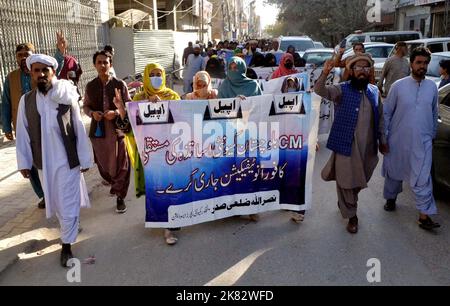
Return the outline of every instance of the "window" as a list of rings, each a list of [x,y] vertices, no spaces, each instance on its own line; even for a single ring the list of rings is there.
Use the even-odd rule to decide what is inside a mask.
[[[450,107],[450,93],[446,95],[440,102],[441,105],[444,105]]]
[[[290,45],[294,46],[296,51],[305,51],[305,50],[314,48],[314,44],[312,40],[282,40],[280,45],[280,49],[283,51],[286,51],[289,45],[290,47]]]
[[[429,45],[427,46],[431,53],[441,52],[444,51],[443,48],[443,44],[441,43],[435,43],[431,44],[427,44]]]
[[[432,55],[431,58],[431,60],[428,66],[427,75],[429,76],[436,77],[440,77],[439,68],[440,68],[439,61],[443,59],[448,59],[450,58],[440,56]]]
[[[389,57],[390,54],[393,48],[394,47],[383,47],[384,56],[382,56],[386,58]]]
[[[450,42],[448,43],[447,44],[447,51],[450,51]]]
[[[413,33],[409,34],[400,34],[399,37],[399,41],[406,41],[419,39],[421,38],[419,33]]]
[[[425,34],[425,25],[426,19],[421,19],[420,22],[420,30],[423,35]]]
[[[365,42],[365,35],[356,35],[352,37],[347,41],[352,45],[353,43],[360,42]]]
[[[409,27],[410,30],[414,30],[414,22],[415,24],[414,20],[410,20]]]
[[[366,47],[366,52],[372,55],[373,58],[382,58],[387,57],[384,54],[384,48],[382,47],[368,47],[367,49]]]
[[[323,66],[324,62],[329,59],[333,56],[333,53],[325,52],[320,52],[314,53],[310,52],[312,53],[305,53],[305,55],[303,57],[305,60],[307,64],[314,64],[318,67],[319,67]]]
[[[370,36],[370,41],[373,42],[385,42],[388,36],[380,35],[372,35],[374,36]]]

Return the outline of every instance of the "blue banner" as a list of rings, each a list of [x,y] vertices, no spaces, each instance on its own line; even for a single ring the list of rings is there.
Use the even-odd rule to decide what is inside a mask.
[[[294,93],[268,94],[254,97],[197,101],[163,101],[154,103],[143,101],[127,103],[128,112],[145,171],[146,193],[146,227],[181,227],[237,215],[251,214],[278,209],[303,210],[311,206],[311,180],[317,136],[318,109],[311,104],[311,93],[304,91]],[[304,77],[300,81],[307,82],[308,78]]]

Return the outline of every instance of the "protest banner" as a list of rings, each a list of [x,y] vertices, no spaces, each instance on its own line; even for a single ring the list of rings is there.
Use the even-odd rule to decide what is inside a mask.
[[[127,103],[127,108],[145,173],[146,191],[146,227],[171,228],[191,225],[237,215],[253,214],[276,209],[305,210],[311,207],[311,184],[317,136],[319,108],[311,103],[311,94],[305,91],[293,93],[279,93],[252,97],[227,99],[188,101],[162,101],[154,103],[143,101]],[[304,87],[308,80],[305,74],[300,76]]]

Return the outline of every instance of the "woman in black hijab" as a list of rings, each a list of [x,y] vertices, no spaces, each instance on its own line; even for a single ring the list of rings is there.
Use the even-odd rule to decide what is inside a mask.
[[[287,49],[287,53],[289,53],[293,55],[294,59],[294,66],[297,67],[305,67],[306,63],[306,61],[295,51],[295,47],[293,45],[289,45]]]

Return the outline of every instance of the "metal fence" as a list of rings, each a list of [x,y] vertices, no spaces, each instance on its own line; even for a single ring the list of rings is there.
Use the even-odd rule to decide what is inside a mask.
[[[68,42],[68,53],[77,58],[82,68],[83,72],[78,88],[83,92],[87,82],[94,78],[97,74],[92,63],[92,56],[94,52],[103,46],[102,29],[100,14],[100,5],[98,1],[78,0],[0,0],[0,85],[0,95],[3,90],[3,83],[8,73],[16,69],[15,48],[18,43],[31,42],[36,48],[36,52],[54,55],[56,51],[56,32],[62,30]]]

